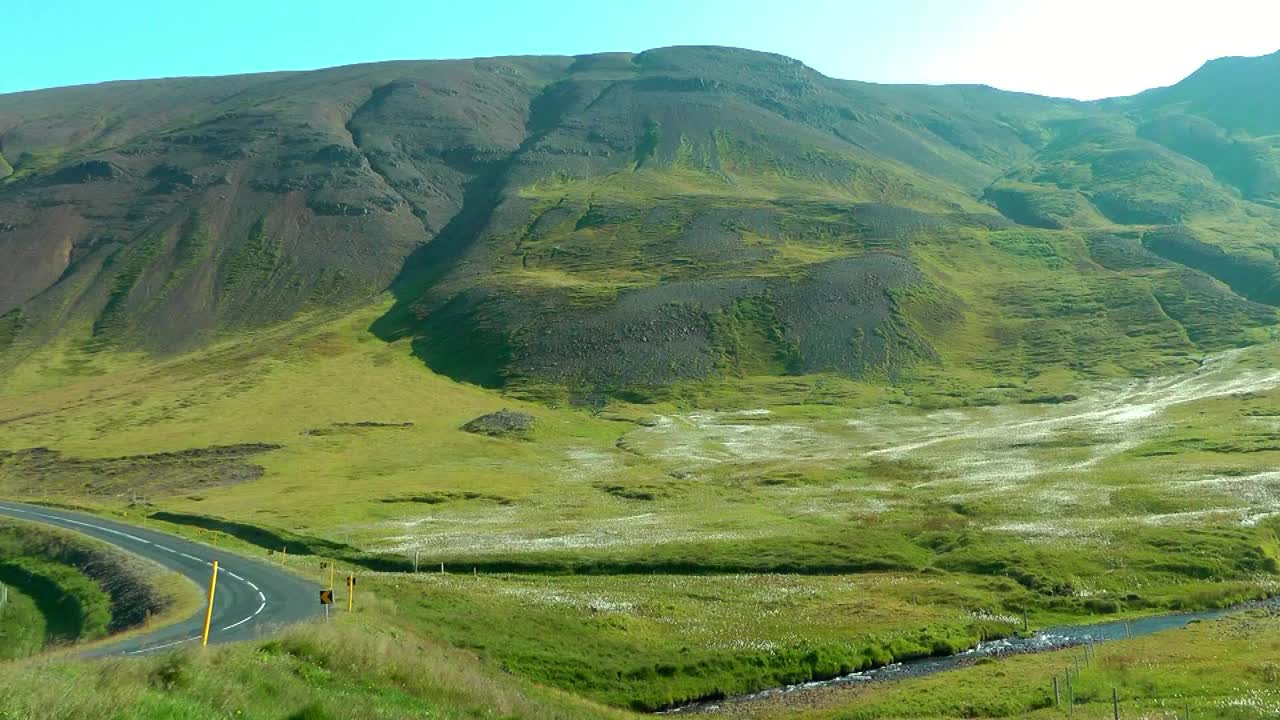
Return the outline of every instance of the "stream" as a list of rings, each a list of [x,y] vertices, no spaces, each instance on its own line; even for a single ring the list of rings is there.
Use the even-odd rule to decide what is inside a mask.
[[[927,676],[968,666],[981,658],[1043,652],[1141,636],[1184,627],[1192,622],[1215,619],[1246,610],[1263,608],[1280,609],[1280,597],[1263,601],[1254,601],[1226,609],[1156,615],[1121,621],[1094,624],[1056,627],[1038,631],[1027,637],[1015,637],[982,642],[973,648],[950,656],[921,658],[887,665],[830,679],[789,685],[725,699],[692,703],[667,710],[659,714],[713,713],[727,703],[750,702],[817,688],[826,688]]]

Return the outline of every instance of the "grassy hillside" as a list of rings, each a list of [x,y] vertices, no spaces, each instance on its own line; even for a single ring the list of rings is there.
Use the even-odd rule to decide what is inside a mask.
[[[668,48],[636,54],[384,64],[294,74],[132,83],[0,97],[0,140],[13,171],[1,182],[0,359],[7,368],[59,344],[112,353],[184,351],[309,314],[366,307],[390,286],[398,302],[371,327],[384,340],[413,337],[416,355],[439,374],[536,398],[668,398],[674,387],[738,376],[831,373],[882,381],[941,368],[987,386],[1018,384],[1063,368],[1077,378],[1152,372],[1211,351],[1258,341],[1277,320],[1275,158],[1262,125],[1212,111],[1209,75],[1240,76],[1242,88],[1273,71],[1269,58],[1209,67],[1173,89],[1106,103],[1074,103],[971,87],[894,87],[832,80],[786,57],[722,48]],[[94,112],[104,97],[119,107],[109,119]],[[1092,347],[1119,347],[1118,357],[1093,357]],[[1086,348],[1080,358],[1064,358],[1068,346]],[[1045,304],[1038,290],[1064,300]]]
[[[386,718],[431,712],[471,717],[494,705],[521,717],[613,716],[592,702],[645,710],[957,649],[1031,626],[1226,605],[1275,594],[1280,561],[1277,317],[1280,289],[1270,124],[1213,100],[1202,75],[1172,89],[1105,103],[1073,103],[970,87],[891,87],[832,80],[784,57],[719,48],[671,48],[638,54],[385,64],[295,74],[121,84],[0,97],[0,143],[12,170],[0,183],[0,495],[87,507],[256,555],[283,549],[299,573],[333,560],[367,578],[373,605],[335,628],[302,628],[278,640],[130,666],[18,665],[0,670],[24,685],[0,707],[22,716],[55,689],[93,679],[116,689],[63,714],[212,715],[227,710],[341,717],[351,697]],[[864,713],[994,714],[1042,710],[1040,691],[1016,690],[969,713],[960,694],[925,709],[897,698]],[[1271,78],[1272,59],[1214,65],[1203,72]],[[246,664],[262,669],[229,701],[220,688]],[[29,614],[39,598],[22,590],[14,610]]]
[[[81,536],[21,522],[7,521],[0,523],[0,581],[8,587],[11,604],[0,611],[0,659],[24,658],[49,648],[93,641],[141,627],[147,622],[161,623],[187,614],[197,604],[195,591],[183,580]]]
[[[26,718],[114,717],[147,720],[166,718],[242,718],[317,720],[348,717],[377,718],[437,717],[450,719],[508,717],[537,719],[620,718],[632,716],[515,679],[480,663],[473,655],[426,639],[384,611],[377,622],[360,617],[326,625],[316,624],[295,628],[269,640],[142,658],[90,661],[71,659],[32,659],[0,666],[0,680],[8,690],[0,699],[0,714]]]
[[[657,405],[611,401],[600,406],[531,403],[432,374],[416,360],[410,339],[387,344],[365,332],[386,305],[339,320],[304,320],[160,363],[73,347],[52,351],[5,377],[0,492],[96,509],[253,554],[286,548],[293,568],[315,575],[322,559],[357,569],[418,633],[474,651],[521,677],[621,706],[650,708],[696,697],[749,690],[957,647],[1018,629],[1024,609],[1034,627],[1113,616],[1225,605],[1273,593],[1279,541],[1271,504],[1277,446],[1270,412],[1280,385],[1272,345],[1214,355],[1201,366],[1139,381],[1118,377],[1081,383],[1064,372],[1021,387],[991,388],[936,374],[906,375],[892,387],[827,374],[791,379],[745,377],[698,384]],[[494,436],[463,431],[470,420],[504,408],[533,416],[531,430]],[[368,575],[410,572],[415,563],[430,576]]]
[[[1121,717],[1192,717],[1248,720],[1272,717],[1276,714],[1274,654],[1280,634],[1275,618],[1261,613],[1243,617],[1194,624],[1186,628],[1098,646],[1086,663],[1083,648],[983,662],[948,674],[893,683],[855,684],[835,689],[794,693],[760,702],[729,706],[720,716],[736,718],[792,718],[817,719],[998,717],[1055,718],[1067,716],[1067,671],[1072,675],[1073,717],[1094,718],[1113,717],[1112,688],[1117,691]],[[1052,681],[1057,676],[1060,704],[1055,706]]]

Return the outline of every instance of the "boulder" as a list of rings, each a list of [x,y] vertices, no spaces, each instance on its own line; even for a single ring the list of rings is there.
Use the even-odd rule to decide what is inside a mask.
[[[521,436],[533,428],[535,421],[534,416],[521,412],[505,409],[475,418],[463,425],[461,429],[469,433],[486,435],[494,437]]]

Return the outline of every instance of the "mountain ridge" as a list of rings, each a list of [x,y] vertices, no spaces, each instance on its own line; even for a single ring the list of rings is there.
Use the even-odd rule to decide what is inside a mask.
[[[964,86],[881,85],[833,79],[785,56],[730,48],[694,46],[595,55],[376,63],[311,71],[84,86],[0,97],[0,360],[16,363],[57,339],[74,339],[86,353],[123,350],[178,353],[220,336],[314,312],[369,303],[389,288],[397,303],[372,329],[383,339],[413,338],[415,350],[434,370],[490,386],[644,393],[719,377],[826,372],[888,379],[961,367],[995,381],[1029,382],[1055,366],[1085,375],[1143,372],[1213,349],[1256,341],[1273,325],[1280,181],[1274,139],[1249,132],[1280,122],[1280,112],[1245,95],[1205,116],[1196,109],[1198,80],[1118,100],[1083,102]],[[1049,326],[1053,343],[1098,346],[1083,363],[1041,352]],[[1066,309],[1028,299],[1027,281],[1057,287]],[[1154,340],[1116,320],[1118,302],[1139,311]],[[997,267],[998,288],[983,288],[973,264]],[[1246,86],[1273,70],[1264,63],[1237,70]],[[1107,358],[1105,344],[1129,349]]]

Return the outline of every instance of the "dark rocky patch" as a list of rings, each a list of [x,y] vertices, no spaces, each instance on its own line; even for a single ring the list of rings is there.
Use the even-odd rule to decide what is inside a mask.
[[[470,421],[463,425],[461,429],[466,432],[494,437],[522,436],[529,432],[534,426],[535,420],[534,416],[521,412],[504,409],[499,411],[481,416]]]
[[[1165,259],[1199,270],[1224,282],[1240,295],[1254,301],[1280,307],[1280,264],[1273,258],[1230,254],[1220,247],[1203,242],[1188,227],[1172,226],[1146,232],[1141,239],[1143,247]]]
[[[1036,193],[1021,189],[1004,187],[988,189],[983,199],[991,204],[1014,223],[1044,229],[1062,229],[1067,225],[1069,218],[1078,208],[1060,194]]]
[[[1016,227],[1016,224],[1005,216],[987,213],[956,213],[939,219],[944,226],[948,222],[953,222],[964,226],[981,228],[989,230],[1004,230]]]
[[[1095,207],[1110,220],[1120,224],[1141,225],[1182,223],[1187,217],[1191,209],[1184,203],[1177,201],[1166,201],[1149,198],[1124,190],[1110,190],[1093,195],[1091,199]]]
[[[581,208],[561,204],[553,207],[541,213],[531,226],[528,233],[529,237],[536,240],[544,237],[564,226],[570,221],[575,219],[581,214]]]
[[[54,185],[63,184],[77,184],[118,179],[124,175],[124,171],[118,166],[110,161],[100,160],[88,160],[64,167],[52,173],[48,178],[48,184]]]
[[[638,391],[637,400],[657,388],[683,380],[704,379],[722,370],[727,354],[748,353],[766,363],[777,363],[794,373],[835,371],[859,376],[873,370],[889,372],[934,357],[932,349],[900,319],[893,293],[923,279],[908,260],[895,255],[872,254],[815,265],[806,277],[794,280],[753,278],[676,282],[621,293],[613,303],[602,307],[574,307],[552,298],[513,298],[495,294],[473,297],[467,306],[446,305],[447,321],[437,314],[431,318],[441,332],[426,343],[439,358],[478,357],[502,358],[502,364],[490,369],[489,382],[498,386],[513,380],[552,382],[594,395]],[[460,338],[470,345],[453,345],[457,326],[484,328],[493,347],[473,345],[485,335],[474,332]],[[518,328],[523,332],[499,334],[498,328]],[[449,373],[449,364],[432,365],[438,371]],[[466,368],[467,373],[479,372],[474,363]]]
[[[650,209],[645,213],[642,223],[643,227],[648,228],[653,228],[669,226],[677,222],[679,218],[679,214],[674,208],[669,205],[661,205]]]
[[[674,242],[674,252],[680,255],[718,262],[735,264],[757,262],[768,256],[766,249],[745,245],[743,232],[748,232],[761,236],[775,238],[779,235],[777,212],[769,209],[747,207],[743,208],[715,208],[697,212],[685,226]]]
[[[1033,404],[1056,405],[1072,402],[1077,400],[1078,396],[1071,394],[1063,394],[1061,395],[1045,395],[1026,398],[1018,401],[1023,404]]]
[[[797,373],[832,371],[855,375],[879,369],[891,374],[918,361],[937,357],[928,345],[900,320],[891,292],[919,282],[924,278],[908,260],[894,255],[874,254],[863,257],[834,261],[817,267],[807,279],[778,290],[777,316],[784,330],[784,336],[791,349],[790,370]]]
[[[904,207],[880,203],[857,204],[853,208],[853,221],[862,231],[865,236],[876,239],[898,239],[920,232],[939,228],[945,225],[945,219],[931,214]]]
[[[617,387],[662,385],[676,380],[705,377],[716,368],[710,337],[710,315],[741,297],[763,290],[767,284],[756,279],[676,283],[623,293],[612,306],[597,313],[579,311],[543,318],[527,341],[513,351],[512,365],[515,374],[574,385]]]
[[[301,434],[307,436],[327,436],[355,430],[370,429],[404,429],[414,427],[414,422],[395,423],[372,421],[360,421],[358,422],[342,422],[334,423],[328,427],[304,430]]]
[[[155,167],[146,176],[157,183],[150,192],[158,194],[169,194],[186,190],[190,190],[196,187],[198,180],[196,176],[187,170],[174,164],[165,163]]]
[[[421,504],[434,505],[460,501],[481,501],[492,502],[503,506],[513,504],[512,500],[502,496],[471,492],[437,492],[425,494],[389,497],[381,499],[380,502],[386,504]]]
[[[243,444],[192,449],[174,452],[96,459],[68,458],[58,451],[47,448],[34,448],[17,451],[0,451],[0,485],[7,493],[19,495],[46,495],[62,491],[101,496],[141,496],[182,494],[206,488],[250,482],[261,477],[264,468],[248,461],[251,456],[281,448],[271,444]]]
[[[357,148],[338,144],[329,144],[315,151],[311,158],[315,162],[322,164],[347,168],[359,168],[364,166],[365,162],[364,156]]]
[[[1240,297],[1206,274],[1188,269],[1181,269],[1163,278],[1153,288],[1152,293],[1164,313],[1181,324],[1192,341],[1206,350],[1220,350],[1244,345],[1250,342],[1247,333],[1249,329],[1276,325],[1279,321],[1276,308]]]
[[[1129,237],[1107,233],[1091,233],[1086,238],[1091,257],[1102,266],[1110,270],[1123,271],[1150,269],[1168,266],[1168,262],[1145,247],[1138,237]]]
[[[620,499],[638,501],[653,501],[657,499],[658,495],[654,490],[645,488],[633,487],[613,484],[611,485],[602,485],[598,488],[608,494]]]
[[[689,486],[684,482],[650,482],[639,483],[613,482],[595,484],[594,487],[602,492],[621,500],[640,502],[649,502],[676,497],[683,495]],[[692,473],[685,471],[674,471],[668,475],[674,480],[687,480],[692,477]]]
[[[322,201],[318,201],[309,204],[308,206],[311,210],[320,215],[351,217],[360,217],[367,216],[370,212],[370,208],[358,205],[350,205],[342,202]]]
[[[626,205],[611,205],[592,203],[584,213],[578,219],[575,225],[575,230],[623,224],[634,220],[640,212],[637,208]]]

